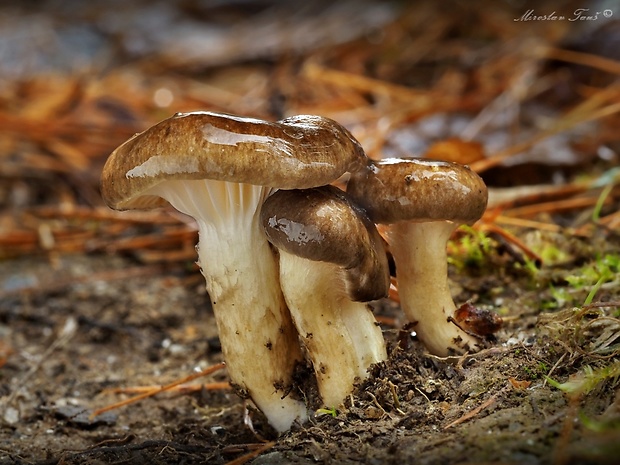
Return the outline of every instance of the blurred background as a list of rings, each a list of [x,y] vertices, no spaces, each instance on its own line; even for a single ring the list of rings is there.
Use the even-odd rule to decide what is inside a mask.
[[[179,111],[210,110],[274,120],[304,112],[332,117],[349,128],[371,157],[424,156],[470,164],[494,189],[492,204],[520,199],[513,188],[528,185],[545,186],[546,201],[584,193],[549,190],[549,186],[571,186],[578,179],[614,179],[619,149],[620,6],[614,1],[468,1],[419,2],[358,0],[294,2],[270,0],[94,1],[0,1],[0,259],[54,252],[125,252],[153,261],[193,256],[193,230],[168,229],[169,218],[151,216],[141,224],[139,212],[122,218],[103,207],[98,188],[101,167],[110,152],[130,136]],[[609,195],[603,214],[616,212],[618,189]],[[160,240],[138,238],[155,230]],[[14,291],[6,282],[0,293]],[[569,221],[559,215],[553,222]],[[617,225],[617,214],[608,224]]]
[[[191,220],[171,210],[116,212],[105,207],[99,192],[100,171],[110,152],[132,135],[177,112],[208,110],[274,120],[297,114],[317,114],[333,118],[348,128],[372,158],[420,156],[469,164],[490,187],[490,206],[481,221],[449,246],[452,270],[457,269],[459,301],[472,301],[497,311],[506,322],[499,341],[531,347],[541,310],[571,308],[594,298],[617,305],[620,233],[620,5],[617,0],[479,0],[405,1],[149,0],[0,0],[0,427],[0,457],[34,456],[45,449],[48,458],[83,448],[86,462],[62,457],[58,463],[95,463],[94,444],[106,455],[109,438],[119,438],[128,448],[154,438],[174,439],[173,447],[154,442],[151,454],[140,463],[175,463],[174,447],[196,443],[206,451],[192,463],[226,463],[226,458],[249,449],[230,446],[258,441],[247,425],[243,404],[228,390],[206,390],[115,411],[112,417],[90,419],[83,411],[111,401],[100,392],[107,386],[160,385],[220,361],[222,356],[203,278],[195,265],[196,230]],[[492,443],[502,464],[511,447],[494,439],[514,434],[520,464],[533,455],[556,434],[558,452],[576,448],[586,455],[595,450],[588,441],[579,443],[569,434],[582,410],[548,410],[566,404],[548,387],[535,397],[526,397],[523,424],[542,421],[535,399],[548,420],[531,437],[517,427],[513,396],[509,396],[495,437],[486,422],[475,436],[438,429],[445,411],[443,388],[425,392],[420,409],[398,429],[378,427],[376,418],[361,423],[376,432],[378,441],[348,430],[338,437],[337,426],[305,439],[314,460],[342,453],[343,437],[359,440],[349,450],[390,454],[411,450],[416,463],[449,463],[469,440],[477,451]],[[492,400],[505,391],[507,375],[542,382],[542,375],[569,376],[582,364],[605,362],[589,345],[568,350],[589,333],[578,324],[582,319],[600,328],[603,353],[617,358],[618,313],[608,309],[604,319],[582,311],[576,323],[560,311],[552,337],[530,350],[498,353],[502,363],[468,364],[468,371],[477,367]],[[461,384],[451,368],[441,382],[426,379],[438,366],[415,360],[406,377],[420,369],[410,386]],[[463,383],[448,419],[476,410],[481,398]],[[402,323],[395,300],[384,299],[377,310],[392,338]],[[618,406],[597,391],[590,398],[611,410],[616,426]],[[442,443],[448,452],[444,461],[424,462],[422,452],[433,457]],[[618,458],[617,426],[606,442],[614,447],[609,464]],[[408,447],[422,439],[421,421],[427,422],[426,449]],[[407,427],[412,441],[397,442]],[[474,462],[493,458],[464,455]]]
[[[620,11],[614,11],[615,2],[538,2],[534,5],[524,1],[476,2],[338,1],[295,2],[266,0],[105,1],[46,1],[0,2],[0,206],[4,212],[39,205],[101,205],[96,187],[101,166],[110,151],[134,133],[178,111],[213,110],[274,120],[294,114],[314,113],[332,117],[348,127],[373,158],[409,155],[451,158],[468,163],[495,155],[546,132],[546,136],[503,161],[476,165],[490,184],[507,185],[565,181],[573,170],[600,160],[617,160],[618,137],[613,129],[617,116],[591,119],[592,113],[618,98],[617,90]],[[609,86],[613,88],[567,122],[561,119],[568,111]],[[14,227],[4,218],[1,230]],[[504,171],[506,164],[524,166]]]
[[[274,120],[296,114],[309,113],[332,117],[349,128],[371,157],[424,156],[470,164],[491,187],[503,188],[530,185],[569,185],[581,176],[593,180],[618,164],[619,137],[620,9],[614,1],[583,2],[469,1],[422,2],[357,0],[301,2],[262,0],[106,1],[48,0],[40,1],[0,2],[0,259],[52,252],[128,252],[153,261],[193,256],[193,231],[166,230],[168,221],[151,217],[140,225],[120,219],[102,206],[98,185],[100,172],[109,152],[133,134],[179,111],[210,110]],[[158,239],[139,240],[138,236],[156,231]],[[0,289],[12,293],[12,284]]]

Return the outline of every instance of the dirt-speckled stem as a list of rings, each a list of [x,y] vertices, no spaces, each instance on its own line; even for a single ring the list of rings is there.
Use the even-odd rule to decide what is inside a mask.
[[[292,322],[279,285],[277,262],[258,220],[258,209],[271,190],[262,187],[217,181],[197,181],[168,181],[153,188],[151,192],[167,199],[175,208],[195,218],[199,228],[198,261],[205,279],[219,333],[222,349],[231,381],[247,393],[275,429],[281,432],[289,429],[296,419],[302,422],[308,417],[305,404],[290,394],[295,363],[303,359],[297,333]]]
[[[366,378],[369,366],[387,358],[384,338],[371,310],[366,303],[351,301],[344,290],[342,272],[338,266],[330,263],[308,260],[280,250],[280,281],[284,295],[295,325],[312,361],[316,375],[320,394],[324,404],[329,407],[338,407],[348,394],[352,392],[355,380]]]
[[[398,289],[402,308],[408,320],[415,323],[414,329],[429,351],[436,355],[445,356],[480,350],[479,341],[463,331],[450,320],[456,308],[448,285],[446,244],[456,225],[448,220],[422,223],[408,222],[401,222],[390,225],[388,231],[388,238],[394,258],[397,271]]]
[[[292,324],[279,287],[277,266],[264,234],[255,226],[250,233],[250,237],[241,238],[238,233],[215,233],[210,227],[200,226],[199,262],[204,274],[218,328],[222,349],[231,381],[246,391],[257,406],[267,417],[271,425],[278,431],[286,431],[296,419],[306,420],[306,409],[303,403],[287,395],[292,383],[291,377],[295,363],[301,359],[296,332]]]

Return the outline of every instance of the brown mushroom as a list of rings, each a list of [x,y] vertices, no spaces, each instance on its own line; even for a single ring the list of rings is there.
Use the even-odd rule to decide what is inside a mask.
[[[415,324],[415,331],[430,352],[442,356],[476,350],[480,347],[478,339],[460,329],[451,319],[456,307],[452,299],[447,278],[447,260],[446,243],[457,225],[473,223],[481,217],[486,207],[487,199],[487,189],[481,178],[467,167],[455,163],[407,158],[401,159],[383,159],[351,175],[346,191],[353,200],[366,209],[371,219],[377,223],[387,224],[387,238],[395,263],[401,306],[407,318]]]
[[[344,192],[332,185],[302,190],[279,190],[266,200],[261,210],[261,219],[269,241],[278,248],[280,257],[280,284],[294,322],[313,364],[323,403],[330,407],[337,407],[352,390],[356,379],[365,379],[369,365],[387,359],[387,354],[382,333],[369,306],[363,303],[387,296],[390,283],[387,258],[382,239],[375,226],[361,209],[350,202]]]
[[[294,366],[302,357],[298,339],[279,286],[277,264],[258,220],[258,211],[265,198],[277,188],[303,188],[326,184],[340,177],[343,173],[366,163],[364,152],[347,130],[332,120],[316,116],[297,116],[274,123],[209,112],[196,112],[175,115],[132,137],[111,154],[103,170],[101,187],[104,200],[112,208],[121,210],[151,208],[169,203],[178,210],[194,218],[199,230],[198,259],[213,306],[224,356],[231,381],[248,394],[276,430],[285,431],[297,419],[303,421],[308,417],[305,404],[289,395]]]

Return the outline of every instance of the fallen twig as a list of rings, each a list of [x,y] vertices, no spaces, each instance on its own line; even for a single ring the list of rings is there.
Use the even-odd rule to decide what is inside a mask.
[[[118,402],[96,410],[89,416],[91,420],[102,413],[122,407],[146,398],[151,397],[157,394],[171,389],[200,377],[206,376],[224,368],[226,364],[223,362],[207,368],[198,373],[193,374],[168,384],[160,387],[155,388],[128,399]]]
[[[485,409],[489,407],[495,403],[500,395],[504,393],[511,385],[509,383],[508,385],[492,396],[480,405],[464,415],[450,423],[443,428],[445,430],[455,426],[468,420],[476,416]]]
[[[620,112],[620,103],[614,100],[617,96],[620,87],[616,82],[608,87],[596,93],[582,102],[566,114],[559,118],[548,128],[536,134],[532,137],[500,151],[493,156],[479,161],[473,162],[470,166],[473,170],[479,173],[498,165],[502,162],[509,158],[527,150],[536,144],[549,137],[571,129],[579,124],[586,122],[604,118],[613,114]],[[614,102],[606,106],[600,106],[608,100]]]
[[[242,465],[249,461],[258,456],[275,445],[275,441],[265,443],[265,444],[250,452],[227,463],[226,465]]]
[[[229,382],[225,381],[226,382],[219,382],[195,384],[181,384],[167,390],[168,391],[173,391],[179,393],[188,393],[203,390],[213,390],[228,389],[232,387]],[[112,388],[103,390],[101,394],[133,394],[140,393],[138,394],[156,392],[161,389],[161,386],[153,385],[148,386],[135,386],[120,388]]]

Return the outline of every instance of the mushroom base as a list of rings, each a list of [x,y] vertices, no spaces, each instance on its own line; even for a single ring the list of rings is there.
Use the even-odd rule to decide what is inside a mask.
[[[324,404],[330,407],[338,406],[352,392],[355,379],[365,379],[369,365],[386,359],[387,355],[383,336],[370,308],[364,303],[351,301],[346,294],[341,270],[338,266],[329,263],[311,261],[280,250],[280,283],[295,325],[306,348],[315,370],[319,391]]]
[[[448,284],[446,243],[457,226],[453,223],[445,221],[419,223],[403,222],[390,225],[388,239],[395,262],[399,294],[402,309],[407,319],[415,324],[414,328],[419,338],[430,352],[439,356],[447,356],[481,349],[479,341],[459,328],[451,320],[456,309]]]

